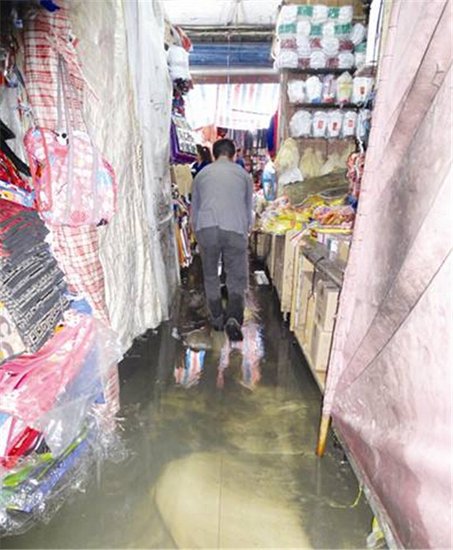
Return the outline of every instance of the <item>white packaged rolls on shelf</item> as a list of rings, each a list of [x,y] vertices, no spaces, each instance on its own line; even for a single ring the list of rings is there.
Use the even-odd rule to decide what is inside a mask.
[[[324,111],[317,111],[313,116],[313,125],[312,123],[313,130],[312,135],[316,138],[322,138],[326,137],[327,126],[328,118],[328,114]]]
[[[329,58],[337,56],[339,52],[339,48],[340,44],[339,39],[333,36],[324,36],[321,40],[321,46],[323,51],[326,55]]]
[[[292,117],[289,125],[290,135],[293,137],[310,137],[312,130],[312,115],[310,111],[304,110],[298,110]]]
[[[287,90],[288,98],[290,103],[302,103],[306,102],[305,86],[305,82],[302,80],[292,80],[288,82]]]
[[[276,69],[290,68],[294,68],[294,69],[298,67],[298,56],[296,51],[286,49],[282,49],[279,53],[275,63]]]
[[[355,67],[358,69],[362,68],[366,63],[366,52],[356,52],[354,53],[355,61]]]
[[[333,21],[328,21],[323,25],[322,29],[322,33],[323,37],[334,37],[335,35],[335,22]]]
[[[327,63],[327,57],[326,55],[323,51],[319,50],[317,51],[313,51],[310,55],[310,68],[315,69],[322,69],[326,67]]]
[[[336,98],[336,79],[332,74],[328,74],[323,77],[322,82],[322,103],[334,103]]]
[[[306,80],[305,84],[306,96],[309,103],[321,102],[322,98],[322,84],[320,79],[316,76],[311,76]]]
[[[357,120],[356,133],[356,137],[361,140],[365,139],[370,129],[371,119],[372,115],[371,110],[367,109],[361,109],[358,114]]]
[[[343,137],[351,137],[355,136],[356,130],[357,120],[358,116],[356,112],[352,111],[345,111],[343,118],[342,133]]]
[[[340,52],[338,56],[339,64],[339,68],[342,69],[350,69],[354,67],[355,58],[353,53],[347,52]]]
[[[312,23],[315,24],[320,24],[326,22],[328,19],[328,7],[325,5],[314,5],[313,8]]]
[[[302,58],[306,58],[310,57],[311,51],[310,41],[308,37],[306,36],[298,35],[296,40],[297,44],[297,50],[298,56]]]
[[[327,138],[336,138],[340,137],[342,131],[343,117],[343,112],[340,110],[335,110],[328,113],[327,132]]]
[[[297,5],[284,5],[281,9],[278,20],[278,24],[291,24],[297,22],[297,15],[298,9]]]

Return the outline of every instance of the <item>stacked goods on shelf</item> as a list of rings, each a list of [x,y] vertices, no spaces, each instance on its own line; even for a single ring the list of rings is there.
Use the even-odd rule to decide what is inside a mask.
[[[331,7],[323,5],[284,5],[281,10],[277,26],[278,45],[279,49],[275,64],[278,69],[310,69],[314,70],[331,69],[349,69],[362,66],[365,61],[364,55],[366,48],[366,28],[360,23],[353,24],[353,6]]]
[[[179,265],[181,269],[191,265],[193,257],[192,252],[192,245],[193,237],[189,220],[189,209],[190,207],[187,198],[179,192],[178,188],[174,184],[173,191],[173,208],[175,219],[175,235]]]

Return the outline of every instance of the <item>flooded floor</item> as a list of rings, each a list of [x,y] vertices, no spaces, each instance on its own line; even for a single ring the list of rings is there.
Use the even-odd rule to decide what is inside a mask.
[[[222,333],[210,333],[206,326],[202,295],[191,274],[186,286],[192,290],[181,291],[176,319],[138,339],[120,366],[123,438],[129,451],[128,459],[118,464],[106,463],[84,493],[79,493],[66,503],[48,525],[40,525],[21,536],[0,540],[1,548],[320,548],[343,549],[364,548],[371,525],[372,514],[340,449],[331,440],[325,457],[319,460],[314,454],[320,410],[320,394],[298,348],[282,320],[273,290],[268,285],[251,289],[243,342],[232,349]]]

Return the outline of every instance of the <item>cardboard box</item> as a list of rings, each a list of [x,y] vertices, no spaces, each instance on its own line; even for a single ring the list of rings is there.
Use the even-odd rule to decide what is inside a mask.
[[[306,316],[304,330],[304,345],[307,349],[308,353],[311,355],[312,344],[314,327],[315,323],[315,305],[316,295],[311,294],[308,299],[307,307],[306,312]]]
[[[339,242],[337,254],[337,259],[345,263],[347,263],[350,249],[350,240],[340,240]]]
[[[312,292],[313,286],[312,280],[313,280],[314,273],[306,272],[302,272],[302,275],[299,280],[299,285],[297,290],[298,294],[297,298],[298,300],[294,314],[294,329],[304,329],[306,322],[307,317],[308,301],[309,297]]]
[[[333,333],[332,332],[323,330],[317,323],[314,323],[312,333],[310,352],[313,368],[318,371],[326,371],[328,364]]]
[[[322,330],[327,331],[333,331],[338,302],[339,292],[338,287],[331,282],[323,279],[318,279],[316,287],[316,303],[315,320]]]

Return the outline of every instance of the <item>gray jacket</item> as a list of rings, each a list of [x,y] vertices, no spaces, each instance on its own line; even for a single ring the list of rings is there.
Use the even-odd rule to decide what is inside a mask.
[[[251,176],[239,165],[224,157],[220,158],[202,169],[195,177],[192,188],[191,220],[195,232],[208,227],[217,227],[221,229],[247,235],[252,226],[252,201],[253,189]]]

